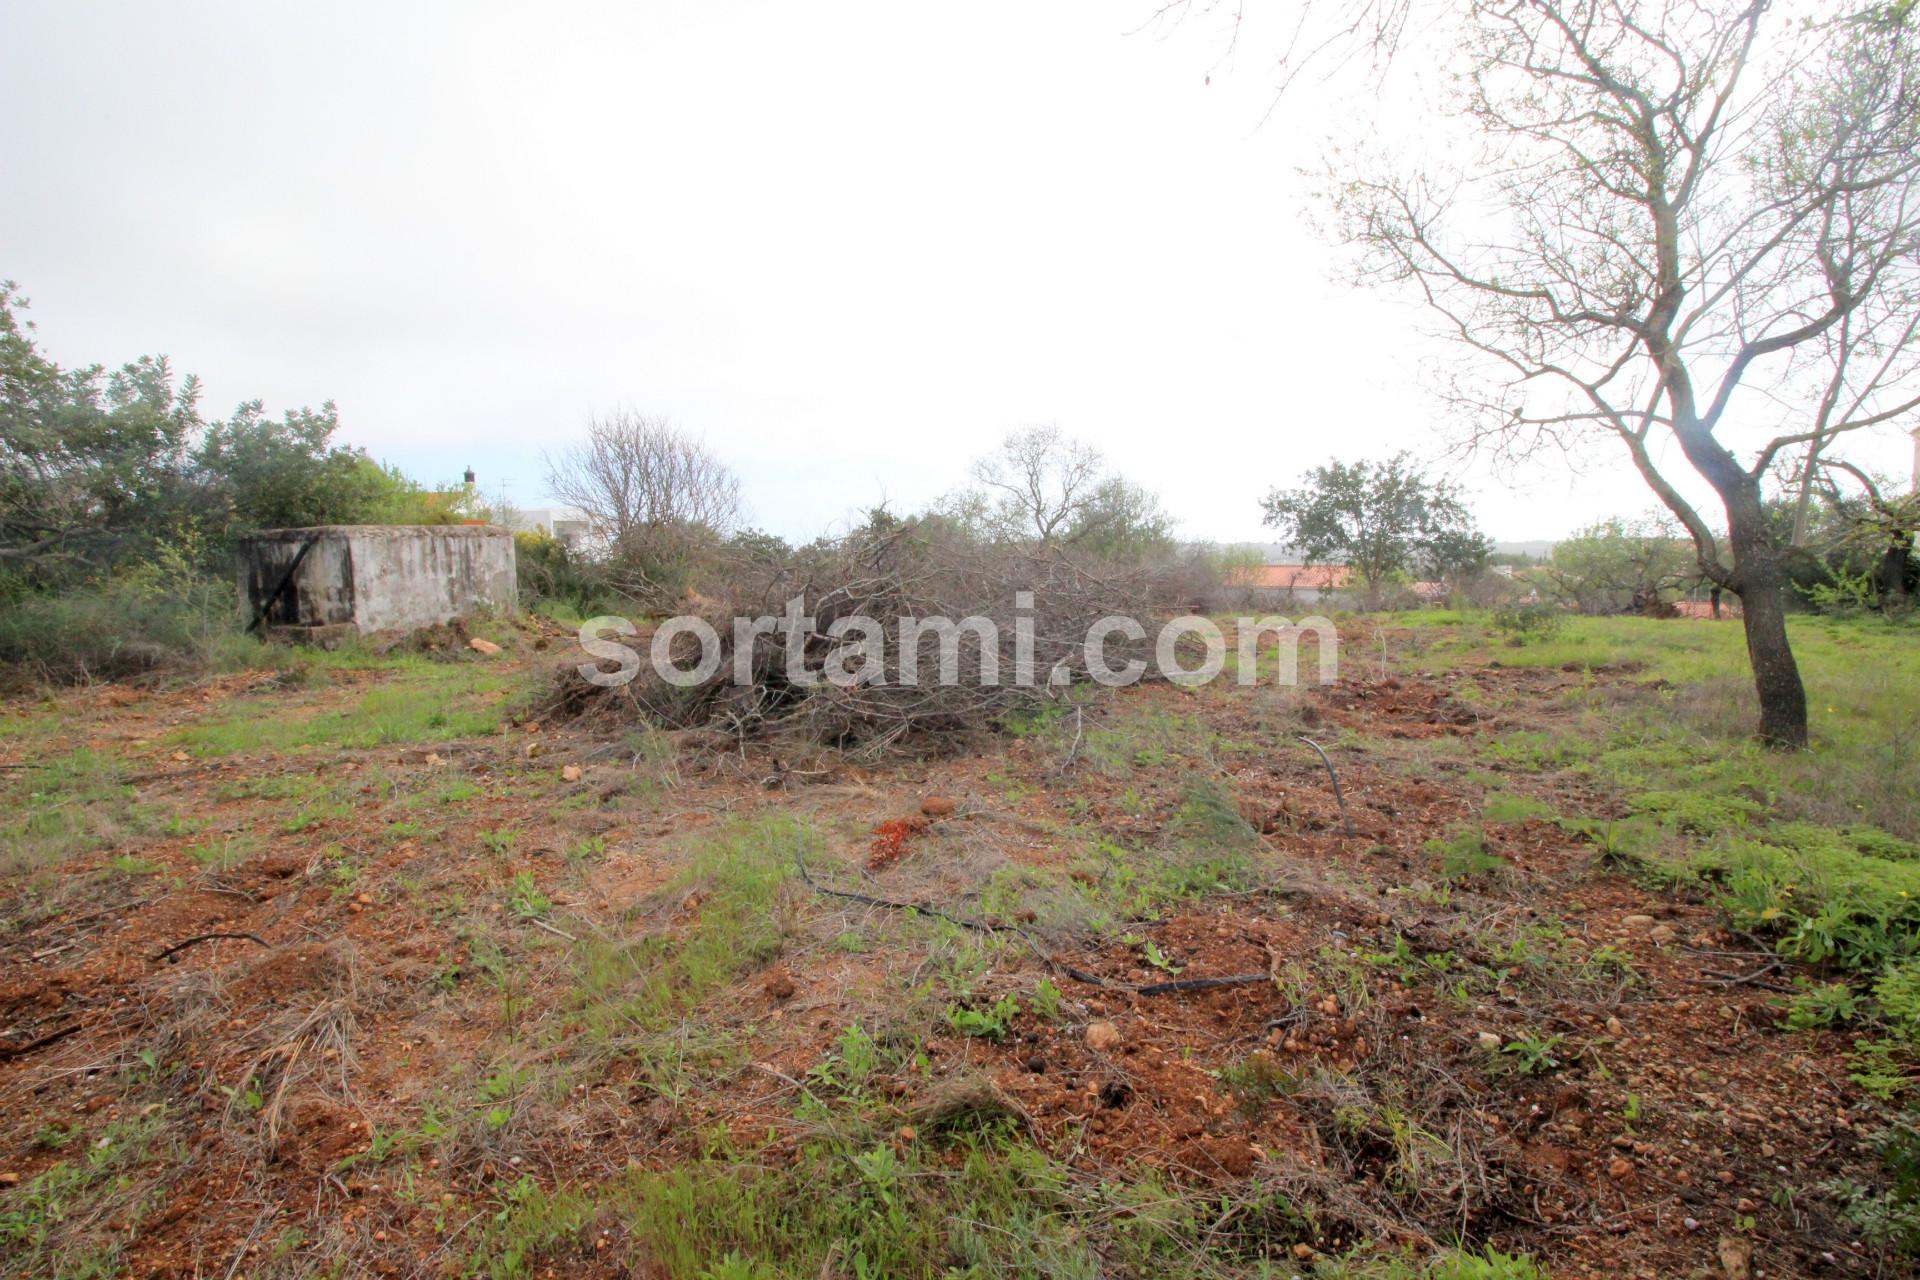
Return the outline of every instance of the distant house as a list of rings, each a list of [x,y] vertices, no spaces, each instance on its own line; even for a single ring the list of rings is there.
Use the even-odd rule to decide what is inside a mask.
[[[1224,585],[1228,588],[1245,591],[1251,599],[1288,599],[1304,603],[1316,602],[1325,594],[1344,589],[1352,584],[1352,567],[1345,565],[1309,565],[1294,563],[1275,563],[1231,571]]]
[[[541,532],[556,539],[572,550],[577,549],[592,536],[593,529],[591,520],[584,512],[572,507],[519,509],[512,512],[507,521],[510,527],[519,532]]]

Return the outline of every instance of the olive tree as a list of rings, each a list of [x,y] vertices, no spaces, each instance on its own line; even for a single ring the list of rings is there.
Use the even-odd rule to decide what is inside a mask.
[[[1910,2],[1836,11],[1760,0],[1366,0],[1358,6],[1317,5],[1322,38],[1295,47],[1381,55],[1391,77],[1409,38],[1430,42],[1450,87],[1429,118],[1440,136],[1403,139],[1393,155],[1339,156],[1324,176],[1334,232],[1359,250],[1361,280],[1409,290],[1462,352],[1444,386],[1472,442],[1527,456],[1596,436],[1618,448],[1690,537],[1704,578],[1739,595],[1765,742],[1792,748],[1808,741],[1806,697],[1787,634],[1784,605],[1792,538],[1767,516],[1764,493],[1771,475],[1821,470],[1860,432],[1896,424],[1920,405],[1920,188],[1920,89]],[[1717,514],[1688,495],[1710,491]]]
[[[1296,489],[1271,491],[1262,502],[1265,520],[1310,564],[1341,562],[1350,566],[1371,593],[1396,574],[1415,570],[1442,579],[1475,572],[1484,566],[1491,551],[1455,485],[1427,477],[1405,452],[1379,462],[1331,463],[1309,471]]]

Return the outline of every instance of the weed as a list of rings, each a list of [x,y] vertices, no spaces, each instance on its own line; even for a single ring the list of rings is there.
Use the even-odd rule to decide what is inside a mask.
[[[1488,850],[1483,832],[1469,828],[1460,830],[1447,840],[1431,839],[1425,843],[1426,850],[1440,859],[1440,877],[1449,883],[1473,879],[1505,870],[1508,864]]]
[[[1787,1026],[1797,1030],[1835,1027],[1853,1022],[1862,1012],[1862,1000],[1850,986],[1842,983],[1807,986],[1787,1001]]]
[[[1900,1121],[1874,1137],[1874,1146],[1891,1183],[1883,1189],[1873,1190],[1853,1179],[1835,1179],[1821,1184],[1820,1190],[1840,1203],[1845,1217],[1861,1230],[1862,1237],[1876,1247],[1893,1249],[1908,1255],[1920,1253],[1920,1132],[1908,1121]]]
[[[1514,1057],[1516,1069],[1527,1075],[1545,1075],[1557,1069],[1563,1064],[1557,1054],[1564,1037],[1558,1035],[1542,1036],[1532,1033],[1503,1045],[1501,1052]]]
[[[131,1228],[155,1205],[162,1193],[160,1172],[143,1179],[140,1168],[157,1155],[153,1148],[167,1125],[167,1110],[162,1106],[140,1117],[114,1123],[77,1158],[57,1163],[0,1201],[0,1243],[20,1275],[107,1276],[122,1273],[121,1250],[133,1235]]]
[[[1233,1095],[1243,1111],[1256,1116],[1262,1112],[1269,1101],[1295,1093],[1300,1087],[1300,1080],[1270,1053],[1257,1052],[1219,1070],[1218,1077]]]
[[[1484,821],[1507,824],[1518,823],[1533,819],[1551,817],[1552,807],[1530,797],[1508,793],[1498,793],[1487,795],[1483,809]]]
[[[480,832],[480,842],[487,851],[499,857],[510,856],[517,844],[520,832],[513,828],[496,828]]]
[[[1510,637],[1513,644],[1519,645],[1551,639],[1559,634],[1567,619],[1566,613],[1555,605],[1544,603],[1524,603],[1505,606],[1492,612],[1491,621],[1496,630]]]
[[[1141,953],[1148,963],[1155,968],[1170,975],[1176,975],[1183,971],[1184,966],[1175,964],[1167,958],[1156,943],[1149,939],[1141,943]]]
[[[0,825],[0,874],[46,866],[78,854],[114,845],[161,827],[158,817],[135,803],[135,790],[125,782],[126,770],[119,762],[85,747],[44,760],[0,793],[8,812]]]
[[[1004,1038],[1013,1020],[1020,1012],[1020,1005],[1013,996],[1005,996],[979,1009],[957,1005],[950,1007],[946,1015],[947,1022],[955,1030],[966,1036],[996,1040]]]
[[[576,981],[576,1001],[595,1033],[659,1030],[742,973],[770,961],[783,948],[789,927],[789,913],[780,906],[781,891],[792,873],[794,849],[810,836],[788,818],[733,822],[693,849],[685,871],[662,892],[664,901],[694,904],[691,918],[674,931],[651,931],[624,943],[593,935],[582,939],[571,951]]]
[[[523,918],[536,919],[545,917],[552,908],[552,900],[540,890],[531,871],[520,871],[515,874],[509,889],[507,905],[514,914]]]

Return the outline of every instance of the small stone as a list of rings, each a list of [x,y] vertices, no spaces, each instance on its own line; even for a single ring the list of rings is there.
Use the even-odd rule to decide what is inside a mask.
[[[1670,925],[1661,924],[1651,929],[1648,935],[1650,939],[1657,944],[1664,945],[1672,944],[1677,938],[1677,931]]]
[[[1742,1197],[1737,1201],[1736,1206],[1737,1211],[1744,1214],[1750,1214],[1756,1212],[1758,1208],[1757,1203],[1750,1198]]]
[[[1088,1047],[1096,1052],[1109,1052],[1119,1047],[1123,1038],[1115,1025],[1109,1021],[1102,1020],[1089,1023],[1085,1032],[1085,1041]]]
[[[1631,1162],[1622,1157],[1616,1157],[1608,1164],[1607,1171],[1609,1177],[1618,1180],[1628,1177],[1633,1171],[1634,1167]]]
[[[1027,1072],[1035,1074],[1043,1074],[1046,1070],[1046,1061],[1043,1056],[1037,1054],[1027,1057],[1024,1065]]]
[[[491,656],[501,652],[501,646],[479,637],[474,637],[469,640],[469,648],[483,655]]]
[[[1476,1037],[1478,1044],[1483,1048],[1495,1051],[1499,1050],[1502,1045],[1501,1037],[1496,1033],[1489,1031],[1480,1031]]]
[[[956,809],[956,804],[953,799],[941,796],[929,796],[922,800],[920,807],[921,813],[930,818],[944,818],[952,815]]]
[[[11,1186],[17,1185],[22,1181],[20,1173],[10,1171],[0,1172],[0,1185]]]
[[[576,782],[582,777],[583,773],[581,766],[574,764],[567,764],[561,771],[561,776],[565,782]]]
[[[1701,1224],[1698,1219],[1691,1217],[1687,1217],[1683,1219],[1683,1226],[1685,1230],[1691,1233],[1700,1230]]]
[[[1724,1235],[1717,1241],[1717,1252],[1726,1280],[1750,1280],[1751,1272],[1752,1242],[1744,1237]]]
[[[1652,929],[1656,923],[1654,917],[1644,914],[1634,914],[1623,917],[1620,923],[1624,928],[1640,931]]]

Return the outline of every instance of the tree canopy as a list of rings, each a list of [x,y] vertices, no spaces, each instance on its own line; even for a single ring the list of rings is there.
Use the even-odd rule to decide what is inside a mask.
[[[1380,462],[1331,462],[1308,472],[1299,488],[1271,491],[1263,501],[1264,519],[1309,563],[1345,562],[1370,587],[1380,586],[1396,575],[1414,571],[1440,579],[1483,567],[1492,549],[1452,483],[1428,478],[1404,451]]]
[[[414,484],[356,450],[331,443],[339,424],[334,404],[290,410],[276,421],[257,400],[244,403],[225,421],[202,416],[198,379],[177,377],[165,356],[143,356],[112,371],[99,364],[65,370],[42,353],[15,284],[0,283],[0,573],[27,584],[52,583],[153,554],[161,546],[185,547],[205,557],[219,554],[238,534],[261,527],[378,521],[421,522],[457,518],[457,513]]]

